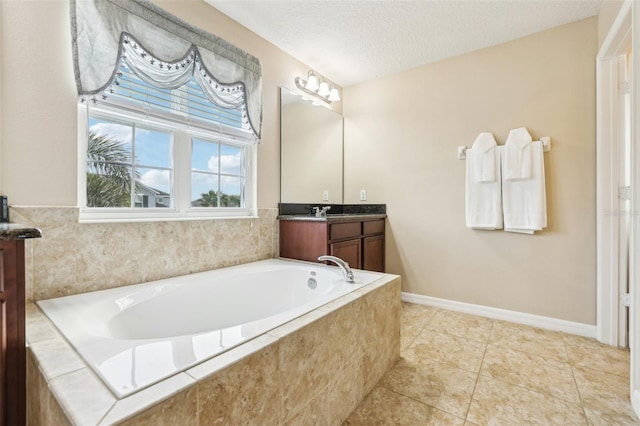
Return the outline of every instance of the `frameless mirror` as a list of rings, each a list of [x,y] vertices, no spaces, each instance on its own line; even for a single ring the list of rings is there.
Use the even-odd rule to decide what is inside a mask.
[[[339,204],[343,202],[343,119],[341,114],[320,105],[316,105],[286,88],[281,89],[281,203],[324,203]]]

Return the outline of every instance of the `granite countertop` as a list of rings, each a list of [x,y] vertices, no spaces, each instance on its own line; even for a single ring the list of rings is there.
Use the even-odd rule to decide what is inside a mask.
[[[334,223],[337,222],[345,222],[359,220],[367,220],[382,219],[386,218],[386,214],[369,214],[363,213],[361,214],[329,214],[324,217],[317,217],[314,215],[279,215],[277,219],[282,220],[312,221],[328,222]]]
[[[13,223],[0,223],[0,241],[19,240],[34,238],[38,238],[42,237],[42,233],[40,229],[19,224]]]

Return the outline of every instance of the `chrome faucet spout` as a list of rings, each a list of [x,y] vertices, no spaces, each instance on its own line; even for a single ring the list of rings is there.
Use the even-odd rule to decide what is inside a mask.
[[[323,255],[318,257],[317,261],[328,261],[336,264],[341,269],[346,282],[351,283],[355,283],[354,275],[348,263],[338,257],[334,256],[327,255]]]

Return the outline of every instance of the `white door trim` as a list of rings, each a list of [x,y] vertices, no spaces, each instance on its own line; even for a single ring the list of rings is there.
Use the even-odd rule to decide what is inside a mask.
[[[640,341],[637,336],[640,331],[640,289],[638,285],[640,281],[640,173],[640,147],[638,139],[640,135],[640,121],[637,117],[640,110],[640,4],[634,0],[632,10],[632,37],[633,49],[631,61],[631,85],[632,89],[631,96],[631,198],[630,255],[629,263],[630,267],[630,344],[631,354],[630,383],[633,407],[640,418],[638,397],[640,389]]]
[[[620,122],[618,97],[619,87],[617,68],[617,58],[621,53],[631,34],[632,24],[632,0],[625,0],[596,58],[597,112],[597,139],[596,146],[597,154],[596,211],[597,225],[597,337],[600,342],[617,346],[619,339],[619,282],[618,278],[619,212],[618,189],[620,182],[617,165],[619,157],[618,123]]]

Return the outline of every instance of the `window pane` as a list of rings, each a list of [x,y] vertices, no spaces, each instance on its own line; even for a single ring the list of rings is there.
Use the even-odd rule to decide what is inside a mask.
[[[166,208],[171,207],[172,198],[171,189],[171,172],[168,170],[164,170],[148,168],[136,168],[137,177],[136,192],[135,207],[162,208]]]
[[[220,200],[220,207],[241,207],[241,191],[243,178],[237,177],[221,176],[220,183],[221,187]]]
[[[220,147],[221,158],[220,159],[220,172],[224,174],[228,174],[241,175],[242,156],[242,152],[241,148],[223,144],[221,144]]]
[[[88,156],[91,155],[93,159],[115,162],[123,162],[131,164],[132,141],[132,125],[113,122],[99,118],[89,117],[89,149]],[[93,146],[90,145],[93,140]]]
[[[205,171],[216,173],[219,173],[218,160],[218,153],[219,147],[217,142],[206,141],[201,139],[193,138],[192,143],[192,170]]]
[[[132,126],[91,117],[89,121],[89,131],[87,149],[87,183],[86,187],[87,207],[131,207],[132,167]]]
[[[97,164],[89,162],[87,164],[86,187],[87,207],[131,207],[131,167],[125,166],[120,164],[106,163]]]
[[[217,207],[218,179],[218,175],[193,172],[191,182],[192,193],[191,194],[191,207]]]
[[[171,145],[172,133],[136,127],[135,136],[135,148],[136,164],[144,166],[153,166],[158,167],[171,168],[171,157],[172,159]]]

